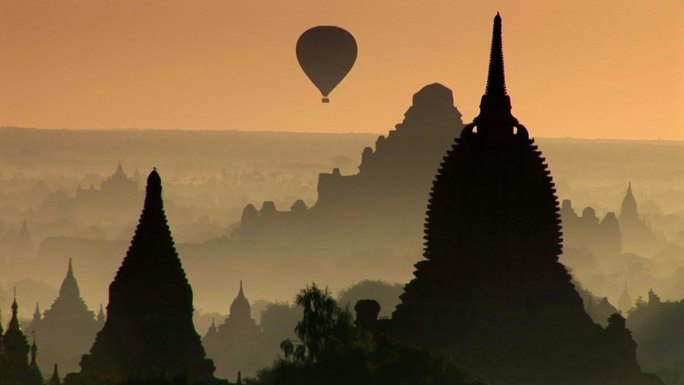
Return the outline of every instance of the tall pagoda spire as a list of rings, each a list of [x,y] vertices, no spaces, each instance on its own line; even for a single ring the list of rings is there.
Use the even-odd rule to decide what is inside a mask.
[[[35,327],[40,320],[41,318],[41,314],[40,307],[38,302],[36,302],[36,306],[34,311],[32,323],[32,329],[35,329]]]
[[[474,120],[474,124],[466,129],[466,133],[470,133],[474,126],[477,126],[477,132],[488,137],[506,137],[513,133],[513,128],[519,126],[518,122],[511,113],[511,102],[506,90],[503,51],[502,34],[502,21],[498,12],[494,21],[490,53],[490,57],[486,88],[480,104],[480,114]],[[517,128],[526,132],[525,128],[521,126]]]
[[[163,207],[161,178],[155,168],[148,176],[145,203],[129,249],[109,289],[109,303],[107,307],[107,322],[98,334],[89,354],[84,355],[81,361],[82,374],[124,377],[133,373],[143,373],[153,368],[170,376],[186,376],[193,381],[213,382],[214,363],[205,357],[205,353],[192,321],[193,307],[193,295],[175,247]]]
[[[8,327],[8,332],[15,330],[19,331],[21,330],[20,325],[18,319],[18,304],[16,298],[16,288],[14,288],[14,291],[13,302],[11,306],[12,314]]]
[[[494,20],[493,33],[490,54],[490,58],[486,90],[485,95],[498,96],[506,95],[505,77],[504,68],[502,36],[502,27],[500,14],[498,12]]]
[[[403,342],[447,356],[467,372],[484,377],[495,384],[562,385],[604,385],[643,384],[633,341],[622,323],[614,323],[612,336],[589,318],[567,270],[559,261],[562,245],[559,206],[552,177],[538,147],[510,112],[510,100],[505,90],[501,36],[501,18],[498,14],[495,19],[487,87],[478,117],[464,128],[461,136],[447,153],[435,178],[430,196],[425,224],[424,259],[415,264],[414,278],[406,286],[392,317],[392,334]]]
[[[72,260],[73,259],[69,258],[67,270],[65,277],[62,282],[58,297],[51,306],[45,313],[43,319],[54,317],[55,313],[88,313],[91,318],[94,316],[81,297],[79,287],[74,272]]]
[[[60,292],[59,296],[67,298],[80,298],[80,290],[78,284],[74,275],[73,268],[72,259],[69,257],[67,273],[64,279],[60,288]]]
[[[628,188],[623,199],[621,207],[620,216],[621,221],[622,220],[639,222],[638,208],[637,203],[632,190],[631,181],[628,184]]]
[[[242,319],[247,320],[251,319],[251,306],[249,302],[244,293],[242,279],[240,283],[238,295],[236,297],[233,301],[230,308],[230,313],[229,315],[231,319]]]

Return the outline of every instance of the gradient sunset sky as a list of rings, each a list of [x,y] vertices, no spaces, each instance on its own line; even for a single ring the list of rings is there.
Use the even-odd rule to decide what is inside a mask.
[[[507,84],[515,115],[536,137],[618,138],[631,139],[684,139],[684,0],[517,0],[513,1],[415,0],[101,0],[0,0],[0,126],[92,129],[123,128],[304,131],[311,132],[387,132],[401,121],[414,93],[428,83],[439,82],[453,90],[455,103],[468,123],[477,115],[480,98],[484,90],[493,16],[499,11],[502,15]],[[331,104],[320,104],[320,94],[301,71],[295,56],[295,43],[302,32],[315,25],[337,25],[353,33],[360,49],[355,67],[331,95]]]

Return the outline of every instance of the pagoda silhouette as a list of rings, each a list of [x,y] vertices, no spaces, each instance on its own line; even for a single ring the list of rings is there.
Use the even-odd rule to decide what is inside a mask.
[[[238,293],[231,304],[229,315],[222,324],[217,327],[212,320],[212,325],[203,339],[203,344],[208,354],[213,360],[216,366],[218,375],[224,378],[234,378],[239,371],[248,375],[256,375],[258,370],[269,365],[274,357],[270,357],[261,360],[262,353],[259,351],[261,339],[261,328],[256,323],[251,314],[251,306],[244,292],[241,280]]]
[[[415,277],[406,287],[392,320],[392,333],[399,340],[443,355],[451,359],[472,375],[481,376],[498,385],[594,385],[661,384],[655,376],[642,374],[636,359],[635,344],[620,315],[612,315],[605,329],[593,322],[587,314],[567,270],[558,260],[562,247],[559,207],[553,181],[544,159],[527,130],[511,113],[511,104],[505,85],[501,29],[501,16],[495,17],[486,91],[481,100],[480,113],[463,131],[445,157],[435,179],[429,201],[424,233],[425,242],[424,259],[416,264]]]
[[[144,207],[129,249],[109,289],[109,301],[105,326],[97,335],[89,354],[84,355],[81,360],[81,372],[73,377],[89,378],[98,376],[120,378],[155,375],[170,378],[183,378],[194,383],[215,383],[213,362],[205,357],[205,352],[193,324],[193,294],[178,256],[163,208],[161,178],[154,169],[148,177]]]
[[[71,259],[69,259],[66,275],[61,285],[58,297],[51,306],[42,316],[37,304],[32,323],[26,332],[37,332],[41,338],[41,344],[43,371],[47,373],[56,363],[64,372],[70,372],[78,370],[78,365],[81,355],[85,353],[92,344],[96,334],[103,326],[103,319],[96,319],[94,312],[90,310],[82,298],[78,284],[74,273]]]
[[[33,385],[43,385],[43,377],[38,367],[37,358],[37,348],[35,334],[33,332],[33,342],[29,345],[26,335],[21,328],[18,316],[18,305],[15,292],[14,299],[11,306],[12,314],[7,329],[4,333],[0,324],[0,384]]]

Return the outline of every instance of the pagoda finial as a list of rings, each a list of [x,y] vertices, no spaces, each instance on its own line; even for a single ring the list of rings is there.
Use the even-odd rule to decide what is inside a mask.
[[[17,294],[16,289],[16,285],[13,289],[13,302],[11,306],[13,314],[13,317],[16,317],[18,306],[16,299]]]
[[[73,267],[72,258],[69,258],[67,272],[60,288],[59,295],[58,299],[64,299],[68,298],[74,300],[80,300],[80,290],[76,279],[74,274]]]
[[[36,304],[35,310],[33,316],[33,321],[34,323],[38,321],[40,321],[41,315],[39,304],[37,301]],[[36,326],[34,325],[32,325],[32,328]]]
[[[238,294],[233,301],[230,307],[229,318],[240,318],[247,319],[251,318],[251,307],[247,298],[244,293],[242,280],[241,280]]]
[[[19,330],[21,330],[18,318],[18,305],[16,299],[16,286],[14,289],[14,298],[13,302],[11,306],[12,311],[12,315],[8,326],[8,331],[13,330],[21,331]]]
[[[516,132],[513,127],[520,128],[517,120],[511,113],[511,102],[506,90],[505,82],[502,40],[502,21],[501,16],[497,13],[494,22],[489,65],[486,89],[484,94],[481,99],[480,108],[480,114],[475,118],[473,123],[477,126],[477,133],[489,137],[508,137]],[[464,130],[462,135],[468,135],[471,130]],[[524,128],[522,128],[523,136],[526,135]]]
[[[161,180],[160,176],[155,167],[147,178],[146,194],[145,205],[145,209],[149,209],[153,208],[160,209],[162,206],[162,199],[161,195],[162,191]]]
[[[621,207],[620,218],[622,220],[634,221],[638,221],[639,219],[637,203],[632,190],[631,181],[628,184],[628,188],[623,199]]]
[[[488,95],[506,95],[503,54],[502,41],[502,25],[501,18],[498,11],[494,21],[494,23],[490,55],[489,69],[485,94]]]

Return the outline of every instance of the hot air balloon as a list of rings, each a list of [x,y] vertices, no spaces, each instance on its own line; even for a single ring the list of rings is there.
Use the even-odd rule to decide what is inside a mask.
[[[320,91],[323,97],[321,102],[329,103],[328,95],[347,74],[354,65],[357,55],[357,47],[355,39],[347,30],[334,26],[318,26],[305,31],[297,41],[296,50],[297,58],[302,69],[308,77]]]

